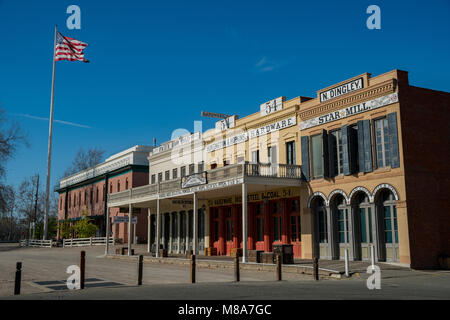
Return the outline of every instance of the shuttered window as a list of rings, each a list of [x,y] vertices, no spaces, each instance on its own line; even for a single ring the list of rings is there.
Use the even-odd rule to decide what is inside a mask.
[[[359,172],[372,172],[372,152],[371,139],[370,120],[363,120],[358,122],[358,129],[357,133],[358,137],[358,150],[359,168]]]
[[[311,136],[311,172],[312,170],[311,174],[313,179],[322,178],[323,176],[323,161],[322,156],[323,152],[322,147],[323,142],[322,141],[322,135]]]
[[[344,159],[343,150],[342,133],[341,129],[333,131],[329,133],[330,160],[330,176],[334,177],[338,175],[343,174],[344,170],[343,169],[344,165],[343,163]]]
[[[310,179],[310,175],[309,154],[309,137],[307,136],[302,136],[301,139],[301,150],[302,166],[301,168],[303,177],[305,181],[309,181]]]
[[[376,162],[378,168],[390,166],[390,142],[389,135],[388,122],[387,118],[383,118],[374,121],[375,138]]]

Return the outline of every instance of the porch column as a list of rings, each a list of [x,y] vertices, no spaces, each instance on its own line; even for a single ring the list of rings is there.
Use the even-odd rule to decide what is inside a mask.
[[[107,207],[106,214],[106,233],[105,250],[105,255],[108,255],[109,247],[109,236],[110,218],[110,209],[111,208]]]
[[[172,242],[173,236],[172,237],[173,228],[172,230],[173,220],[173,216],[172,218],[173,214],[171,213],[169,213],[169,225],[170,223],[169,228],[169,247],[168,249],[171,254],[172,252]]]
[[[379,255],[380,248],[378,239],[380,238],[379,233],[379,228],[377,228],[378,224],[377,223],[377,216],[376,207],[375,203],[371,203],[371,217],[372,231],[371,229],[372,235],[372,245],[376,246],[375,247],[374,249],[375,257],[375,262],[379,262],[380,253]]]
[[[197,248],[198,250],[198,197],[196,193],[194,191],[193,200],[193,253],[196,255],[198,255]]]
[[[185,211],[186,219],[185,224],[186,228],[185,239],[185,252],[188,252],[189,248],[189,210],[187,210]]]
[[[326,252],[327,256],[328,259],[332,259],[334,247],[335,242],[333,229],[334,224],[332,220],[331,208],[328,206],[326,206],[327,228],[327,236],[328,240],[327,253]]]
[[[242,186],[242,227],[243,237],[242,241],[243,245],[243,250],[242,261],[243,263],[247,262],[247,254],[248,256],[247,248],[248,235],[247,214],[247,187],[245,183],[243,183]]]
[[[161,217],[160,210],[160,200],[158,197],[157,202],[157,207],[156,226],[156,257],[159,257],[160,237],[160,221]]]
[[[131,246],[132,228],[132,205],[130,202],[129,207],[129,213],[128,230],[128,256],[132,255],[131,254]]]
[[[248,242],[248,249],[251,250],[255,250],[255,243],[254,239],[255,227],[256,227],[254,222],[255,210],[255,206],[251,206],[249,211],[248,212],[248,222],[249,220],[248,227],[248,231],[249,235]]]
[[[165,246],[165,218],[166,214],[164,212],[161,216],[161,242],[163,246],[164,249],[168,249]]]
[[[151,250],[151,211],[149,207],[148,210],[148,234],[147,238],[148,238],[147,252],[150,252]]]
[[[177,212],[177,245],[177,253],[179,254],[181,251],[180,247],[181,245],[181,213],[179,212]]]

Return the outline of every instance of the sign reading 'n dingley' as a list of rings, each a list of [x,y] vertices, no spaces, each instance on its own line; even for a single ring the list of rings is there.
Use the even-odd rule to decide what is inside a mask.
[[[351,81],[341,85],[335,87],[324,91],[319,94],[320,96],[320,101],[321,103],[340,96],[349,93],[363,88],[363,78],[361,77],[359,78]]]
[[[390,104],[398,102],[398,93],[393,93],[388,95],[375,99],[352,106],[341,109],[327,114],[304,121],[299,123],[299,129],[302,130],[345,118],[356,114],[363,113],[367,111],[382,107]]]

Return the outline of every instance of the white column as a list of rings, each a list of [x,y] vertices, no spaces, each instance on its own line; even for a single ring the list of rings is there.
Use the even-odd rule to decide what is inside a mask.
[[[181,245],[181,216],[180,212],[177,212],[177,236],[177,243],[178,241],[177,248],[177,253],[179,254],[181,251],[180,247]]]
[[[107,207],[106,214],[106,234],[105,251],[105,255],[108,255],[109,247],[109,237],[110,219],[110,209],[111,208]]]
[[[165,246],[165,214],[164,212],[161,216],[161,242],[163,245],[164,249],[168,249]]]
[[[198,197],[196,193],[194,191],[193,200],[193,253],[198,256],[198,251],[197,253],[198,247],[198,218],[197,220],[198,212]]]
[[[148,239],[147,252],[150,252],[151,250],[151,211],[149,207],[148,210],[148,237],[147,237]]]
[[[136,232],[137,224],[133,224],[133,244],[136,245]]]
[[[186,253],[189,249],[189,210],[186,210],[185,213],[186,220],[185,223],[186,227],[185,238],[185,251]]]
[[[160,200],[158,197],[157,202],[157,207],[156,226],[156,257],[159,257],[160,237],[160,217],[161,219],[160,210]]]
[[[132,205],[130,202],[129,207],[129,213],[128,230],[128,256],[132,255],[131,254],[131,250],[132,226]]]
[[[242,261],[243,263],[247,262],[247,258],[248,252],[247,253],[248,235],[247,212],[247,187],[245,183],[243,183],[242,186],[242,220],[243,244],[243,250]]]
[[[173,238],[172,234],[173,232],[172,228],[173,222],[173,214],[171,213],[169,213],[169,243],[169,247],[168,249],[171,254],[172,252],[172,242]]]

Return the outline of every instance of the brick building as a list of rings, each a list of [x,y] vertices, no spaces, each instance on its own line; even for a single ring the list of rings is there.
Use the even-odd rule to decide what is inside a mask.
[[[118,192],[143,185],[148,184],[148,155],[153,147],[141,146],[136,146],[123,151],[108,158],[103,162],[95,166],[61,179],[58,186],[55,191],[59,193],[58,214],[58,221],[61,226],[62,221],[67,221],[71,225],[82,218],[83,214],[94,220],[98,228],[96,236],[105,236],[105,213],[107,209],[107,195],[111,193]],[[147,242],[147,237],[146,227],[147,219],[147,215],[139,212],[134,212],[138,217],[139,222],[136,227],[136,235],[139,241]],[[112,230],[116,239],[121,239],[128,242],[128,232],[127,223],[118,223],[113,226]],[[111,210],[111,217],[125,215],[117,208]],[[60,228],[58,228],[58,238],[60,238]]]

